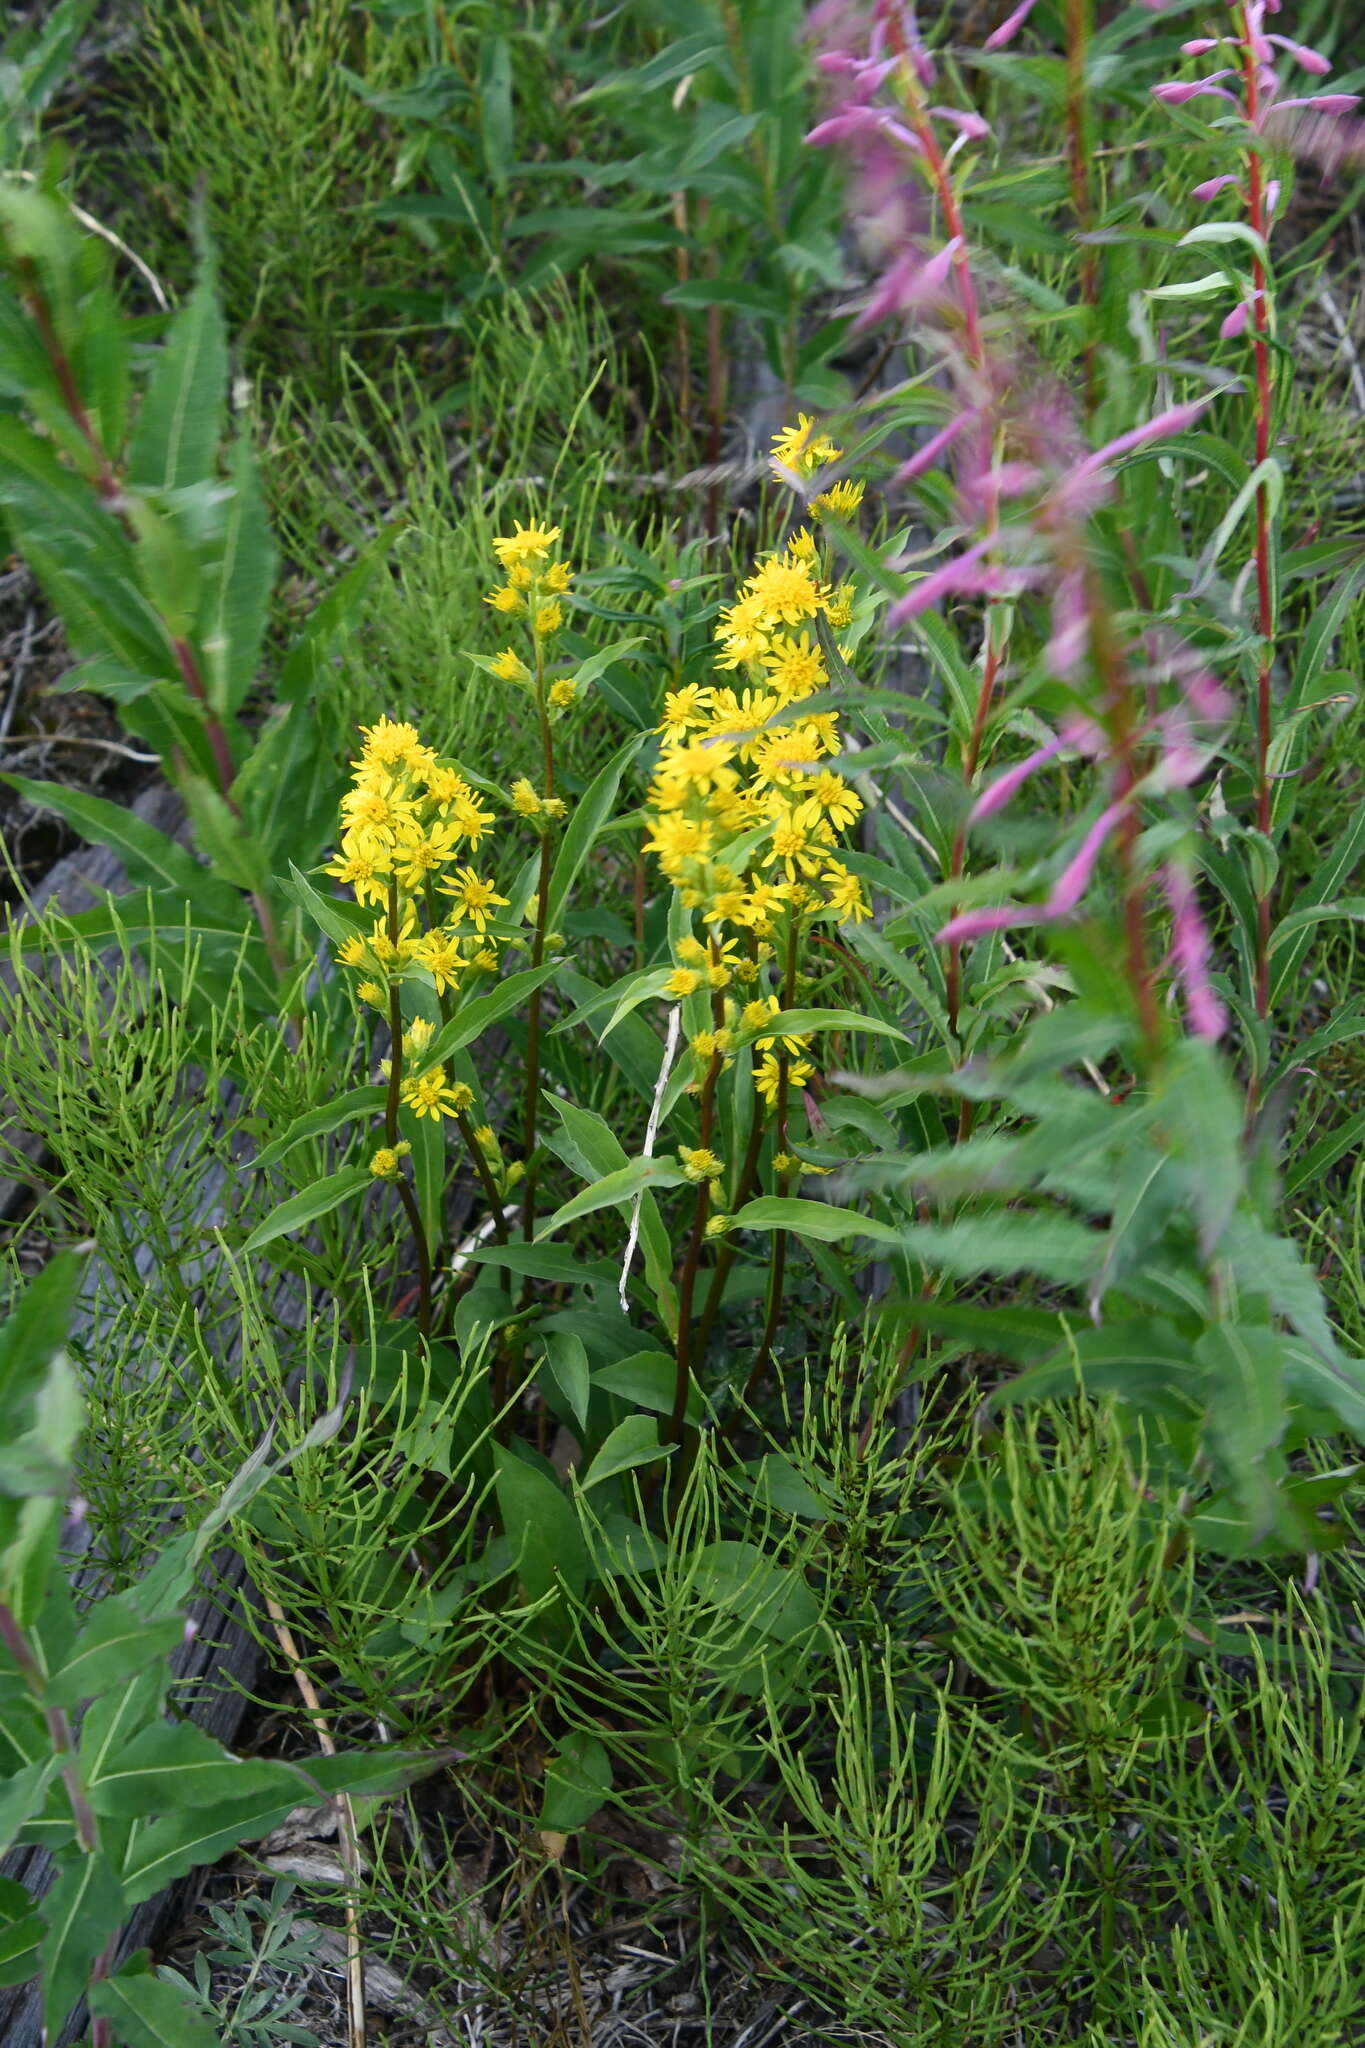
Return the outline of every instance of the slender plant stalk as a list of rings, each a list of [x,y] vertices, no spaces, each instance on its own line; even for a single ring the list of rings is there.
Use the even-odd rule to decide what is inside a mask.
[[[430,1336],[432,1309],[432,1270],[430,1249],[418,1204],[400,1163],[399,1173],[396,1183],[412,1234],[418,1267],[419,1289],[419,1330],[424,1338]],[[397,1146],[399,1133],[398,1121],[403,1060],[401,994],[397,980],[389,984],[390,1063],[385,1109],[386,1144],[392,1149]],[[388,933],[391,944],[397,944],[399,928],[397,884],[391,881],[389,885],[387,913]]]
[[[534,1157],[537,1138],[540,1083],[543,990],[538,987],[531,993],[528,1008],[527,1067],[524,1112],[523,1154],[526,1166],[522,1208],[522,1236],[529,1243],[534,1235],[538,1170]],[[535,641],[534,687],[542,746],[545,795],[552,798],[555,793],[553,745],[546,694],[543,647],[538,635]],[[548,825],[542,831],[537,904],[531,958],[533,970],[543,963],[548,915],[551,868],[551,845]]]
[[[1256,490],[1255,564],[1257,593],[1259,647],[1256,701],[1256,811],[1258,831],[1269,835],[1272,811],[1269,760],[1272,731],[1271,660],[1275,626],[1270,557],[1270,515],[1267,483],[1262,479]],[[1269,460],[1273,405],[1270,363],[1266,265],[1259,247],[1252,254],[1252,340],[1255,374],[1255,451],[1257,467]],[[1255,994],[1257,1015],[1264,1021],[1269,1013],[1269,956],[1271,901],[1269,886],[1258,895]],[[1264,246],[1269,228],[1262,157],[1253,140],[1247,151],[1247,203],[1249,224]],[[1261,112],[1261,85],[1246,6],[1240,10],[1245,106],[1248,127],[1254,132]]]
[[[1073,210],[1079,235],[1087,238],[1092,231],[1091,158],[1087,128],[1086,75],[1092,24],[1092,0],[1065,0],[1067,158]],[[1081,240],[1080,281],[1082,301],[1091,310],[1098,304],[1098,251],[1092,241]],[[1093,413],[1097,402],[1096,346],[1093,334],[1086,339],[1082,350],[1085,408],[1088,415]]]

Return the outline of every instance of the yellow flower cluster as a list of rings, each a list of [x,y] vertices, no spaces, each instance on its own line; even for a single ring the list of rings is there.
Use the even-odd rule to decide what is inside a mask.
[[[415,971],[428,974],[441,1000],[468,978],[497,971],[500,938],[488,928],[507,901],[469,861],[492,827],[492,816],[468,782],[422,743],[413,725],[383,718],[364,732],[364,746],[341,804],[342,826],[339,851],[324,871],[352,887],[357,902],[376,911],[371,929],[346,939],[337,952],[340,964],[357,972],[360,999],[387,1012],[393,985]],[[436,1117],[454,1110],[453,1091],[439,1068],[403,1084],[403,1097],[418,1114]],[[405,1035],[404,1051],[420,1055],[432,1028],[419,1019]]]
[[[536,666],[531,667],[513,647],[502,650],[487,665],[499,680],[535,686],[538,695],[544,682],[541,648],[562,626],[565,614],[559,599],[569,588],[574,572],[565,562],[551,559],[551,551],[563,536],[561,527],[524,526],[516,521],[513,534],[493,538],[492,547],[507,581],[486,594],[485,601],[502,616],[523,617],[530,630]],[[577,686],[571,677],[560,677],[550,682],[543,692],[548,709],[565,710],[575,701]]]
[[[801,413],[795,427],[784,429],[774,437],[772,466],[781,481],[789,481],[792,473],[806,486],[822,469],[840,461],[844,452],[825,436],[817,435],[811,418]],[[861,505],[865,487],[861,481],[837,480],[809,499],[809,509],[817,519],[827,513],[846,519]]]
[[[665,697],[661,751],[648,798],[649,849],[690,908],[698,908],[720,938],[728,927],[766,941],[785,918],[861,919],[869,914],[860,885],[837,855],[838,840],[864,808],[860,797],[830,763],[840,750],[837,713],[800,708],[830,681],[816,621],[838,631],[851,619],[853,590],[824,581],[815,540],[804,528],[755,569],[734,604],[721,611],[717,668],[738,674],[735,684],[688,684]],[[790,449],[810,444],[810,421],[780,438]],[[826,461],[832,444],[817,441],[812,447]]]

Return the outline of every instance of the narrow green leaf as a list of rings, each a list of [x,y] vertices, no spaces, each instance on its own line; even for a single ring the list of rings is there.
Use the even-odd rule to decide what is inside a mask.
[[[863,1237],[890,1244],[901,1244],[904,1232],[858,1212],[815,1201],[793,1197],[760,1197],[736,1212],[731,1221],[731,1228],[766,1230],[789,1230],[829,1244]]]
[[[85,1993],[92,1965],[122,1924],[127,1902],[117,1875],[102,1852],[83,1853],[74,1849],[62,1852],[56,1880],[38,1907],[47,1929],[40,1951],[43,1988],[43,2019],[47,2040],[54,2040],[68,2014]]]
[[[354,1167],[325,1178],[278,1205],[248,1236],[242,1247],[244,1253],[254,1253],[281,1236],[288,1235],[336,1209],[374,1183],[368,1167]]]
[[[558,930],[569,893],[615,803],[622,775],[641,749],[647,735],[639,734],[632,736],[602,768],[573,807],[570,819],[552,866],[548,891],[547,930]]]
[[[589,1186],[560,1207],[537,1231],[538,1242],[581,1217],[604,1207],[628,1205],[639,1191],[673,1187],[684,1183],[687,1176],[671,1157],[637,1158]]]
[[[40,1758],[0,1782],[0,1855],[8,1851],[31,1816],[41,1811],[46,1799],[48,1787],[57,1773],[60,1760],[51,1754]]]
[[[494,1444],[495,1494],[518,1575],[529,1598],[536,1602],[558,1592],[580,1598],[587,1581],[588,1557],[577,1515],[561,1487],[548,1473],[525,1462],[506,1446]]]
[[[580,1431],[586,1431],[591,1382],[587,1353],[581,1339],[569,1332],[549,1331],[543,1337],[545,1361],[550,1376],[565,1402]]]
[[[232,492],[225,516],[218,558],[210,568],[196,626],[210,700],[222,716],[233,717],[252,688],[261,654],[279,558],[269,524],[250,435],[243,427],[233,445],[230,466]]]
[[[45,1700],[54,1706],[73,1707],[134,1676],[141,1669],[167,1656],[184,1638],[183,1618],[177,1614],[148,1621],[139,1613],[131,1592],[107,1597],[96,1605],[67,1658],[47,1682]]]
[[[383,1112],[387,1090],[378,1085],[368,1085],[350,1091],[301,1115],[292,1122],[281,1135],[265,1147],[249,1165],[256,1170],[263,1170],[275,1164],[299,1143],[329,1134],[350,1122],[360,1122]]]
[[[100,1776],[87,1779],[90,1801],[96,1813],[126,1819],[192,1807],[209,1807],[263,1794],[287,1795],[292,1782],[287,1766],[265,1759],[235,1757],[193,1723],[159,1720],[142,1729],[118,1754],[106,1758]]]
[[[494,1024],[521,1007],[533,991],[553,977],[558,972],[558,963],[552,962],[536,968],[523,970],[507,977],[486,994],[463,1003],[453,1019],[436,1033],[412,1071],[419,1073],[441,1063],[472,1044]]]
[[[198,279],[191,294],[173,322],[144,397],[128,451],[129,480],[135,490],[170,491],[194,485],[214,475],[227,389],[228,367],[227,335],[217,297],[216,265],[210,252],[201,257]]]
[[[676,1447],[661,1445],[658,1434],[658,1424],[654,1415],[629,1416],[608,1434],[580,1483],[585,1491],[632,1468],[657,1463],[660,1458],[671,1454]]]

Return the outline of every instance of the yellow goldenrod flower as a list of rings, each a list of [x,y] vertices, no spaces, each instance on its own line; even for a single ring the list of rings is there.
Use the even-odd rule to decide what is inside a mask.
[[[508,584],[497,588],[485,596],[484,602],[502,614],[515,614],[524,609],[524,600],[520,592],[512,585]]]
[[[702,977],[695,969],[680,967],[673,970],[664,985],[666,994],[680,998],[684,998],[693,994],[702,985]]]
[[[530,672],[526,665],[513,649],[500,651],[492,660],[492,671],[500,679],[510,682],[525,682],[530,680]]]
[[[810,510],[817,517],[829,512],[837,517],[847,519],[857,510],[863,499],[865,486],[861,481],[845,480],[833,485],[812,500]]]
[[[830,625],[838,631],[846,627],[851,623],[855,590],[851,584],[841,584],[826,600],[825,613]],[[840,647],[840,654],[847,660],[848,652]]]
[[[339,964],[349,967],[357,967],[365,962],[367,951],[364,939],[358,934],[343,940],[337,951],[336,957]]]
[[[812,777],[809,783],[809,793],[797,809],[797,815],[803,822],[812,823],[824,816],[836,830],[845,830],[863,810],[862,798],[834,771],[824,770]]]
[[[467,840],[472,847],[477,847],[493,823],[493,814],[481,807],[478,800],[471,791],[467,791],[454,802],[451,815],[451,824],[457,835]]]
[[[679,940],[675,949],[678,959],[685,964],[692,966],[701,966],[709,957],[707,948],[693,936],[686,935]]]
[[[369,1164],[369,1171],[373,1177],[390,1177],[397,1173],[399,1166],[399,1158],[396,1149],[382,1146],[373,1155]]]
[[[418,961],[432,976],[438,995],[444,995],[451,986],[457,984],[463,969],[459,941],[443,929],[437,928],[425,934],[418,944],[416,955]]]
[[[557,822],[561,820],[567,815],[567,805],[564,799],[558,797],[548,798],[543,799],[543,809],[546,815]]]
[[[560,561],[551,564],[545,573],[542,586],[551,593],[561,594],[566,591],[575,572],[564,562]]]
[[[454,878],[442,885],[444,891],[455,898],[464,913],[482,935],[497,907],[505,907],[509,901],[495,892],[492,884],[478,877],[472,868],[466,867],[456,871]]]
[[[776,1106],[781,1080],[781,1062],[777,1054],[768,1052],[753,1072],[755,1088],[770,1109]],[[787,1076],[789,1090],[799,1090],[812,1076],[814,1070],[810,1062],[788,1061]]]
[[[558,630],[563,620],[563,609],[556,600],[540,605],[535,615],[535,632],[542,637],[546,637]]]
[[[515,566],[525,566],[529,561],[546,557],[550,548],[561,536],[562,528],[543,528],[533,523],[526,527],[516,520],[512,536],[494,537],[492,541],[493,550],[503,570],[510,570]]]
[[[386,988],[371,980],[366,980],[358,985],[357,994],[364,1001],[376,1007],[386,1008],[388,1003],[388,994]]]
[[[443,1116],[456,1114],[473,1100],[472,1092],[462,1084],[451,1085],[443,1065],[437,1065],[420,1076],[404,1078],[400,1090],[401,1099],[419,1119],[425,1117],[439,1122]]]
[[[474,1139],[482,1151],[490,1153],[496,1153],[498,1146],[495,1132],[490,1125],[485,1124],[475,1129],[473,1133]]]
[[[714,1213],[708,1218],[704,1227],[704,1235],[708,1238],[716,1238],[725,1234],[730,1229],[732,1218],[722,1213]]]
[[[691,1050],[699,1059],[709,1062],[719,1048],[715,1031],[705,1030],[694,1035],[690,1041]]]
[[[746,587],[758,603],[771,626],[779,624],[798,625],[803,619],[812,617],[820,610],[822,600],[808,564],[774,555],[763,563]]]
[[[529,818],[538,816],[542,809],[541,799],[528,779],[520,778],[513,784],[510,794],[512,806],[518,815]]]
[[[491,944],[483,944],[469,954],[469,964],[480,971],[495,972],[498,965],[498,955]]]
[[[810,531],[804,527],[797,530],[788,540],[786,544],[787,551],[793,558],[813,564],[817,560],[818,548],[816,540]]]
[[[796,426],[785,428],[773,437],[772,465],[775,471],[792,470],[804,476],[839,458],[843,451],[824,436],[815,437],[814,421],[810,416],[799,414]]]
[[[434,1033],[434,1026],[426,1019],[416,1018],[404,1033],[402,1039],[402,1048],[405,1054],[420,1056],[426,1049]]]
[[[710,708],[713,696],[712,690],[694,683],[665,694],[663,722],[658,730],[684,730],[701,725]]]
[[[551,707],[560,710],[568,709],[575,700],[577,693],[577,682],[571,678],[562,678],[552,683],[548,694]]]
[[[361,728],[364,741],[363,762],[380,764],[410,764],[424,753],[417,730],[409,723],[393,721],[383,715],[374,726]]]
[[[719,1178],[724,1172],[723,1164],[713,1151],[706,1148],[691,1148],[680,1145],[679,1156],[686,1178],[695,1183]]]
[[[809,634],[803,630],[798,636],[783,634],[774,636],[762,657],[769,682],[784,705],[810,694],[827,685],[828,676],[822,652],[810,639]]]
[[[870,917],[871,912],[858,877],[852,874],[842,862],[828,858],[820,876],[820,882],[826,893],[826,904],[836,912],[840,920],[862,921]]]

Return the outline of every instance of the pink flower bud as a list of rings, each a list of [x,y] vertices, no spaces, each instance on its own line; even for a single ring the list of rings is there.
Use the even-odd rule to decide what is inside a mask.
[[[1281,191],[1281,182],[1277,180],[1271,180],[1266,187],[1265,198],[1265,204],[1267,219],[1272,219],[1278,207]]]
[[[969,812],[967,823],[969,827],[998,813],[1039,768],[1055,757],[1064,744],[1062,738],[1054,738],[1000,775],[981,792]]]
[[[1277,34],[1271,34],[1265,40],[1279,46],[1303,68],[1316,75],[1325,75],[1331,71],[1331,60],[1318,51]]]
[[[1152,95],[1165,104],[1177,106],[1185,104],[1197,97],[1205,95],[1222,97],[1233,101],[1235,96],[1217,84],[1217,80],[1234,75],[1231,70],[1225,68],[1202,79],[1193,81],[1169,81],[1161,83],[1151,88]]]
[[[1181,54],[1188,56],[1202,55],[1218,47],[1226,38],[1203,37],[1190,40],[1180,44]]]
[[[1036,4],[1036,0],[1021,0],[1016,8],[985,41],[982,47],[987,52],[993,52],[1006,46],[1023,26]]]
[[[1216,1041],[1226,1028],[1226,1014],[1208,981],[1209,941],[1205,925],[1199,910],[1192,881],[1184,869],[1169,863],[1161,871],[1162,886],[1173,914],[1172,959],[1182,992],[1189,1026],[1194,1035]]]
[[[1127,799],[1122,799],[1108,805],[1087,831],[1078,850],[1056,881],[1044,904],[1042,915],[1048,921],[1057,920],[1067,915],[1076,907],[1088,884],[1102,849],[1127,808]]]
[[[928,109],[931,114],[957,128],[961,134],[969,139],[982,139],[991,133],[990,127],[983,117],[974,112],[958,110],[947,106],[933,105]]]
[[[1225,174],[1208,179],[1191,189],[1191,197],[1202,203],[1209,201],[1229,185],[1236,185],[1238,181],[1235,174]]]
[[[891,480],[893,485],[902,484],[930,468],[967,427],[975,422],[977,415],[973,412],[965,412],[934,435],[895,473]]]
[[[1328,94],[1305,97],[1293,98],[1276,101],[1267,110],[1267,114],[1276,114],[1299,107],[1307,108],[1331,116],[1339,116],[1352,112],[1360,103],[1360,94]]]
[[[1219,332],[1222,339],[1231,339],[1237,337],[1245,330],[1251,310],[1249,302],[1243,301],[1230,312],[1221,323]]]
[[[952,919],[935,934],[936,943],[944,945],[960,943],[974,938],[1036,921],[1034,914],[1026,909],[1005,907],[1001,909],[968,911]]]

